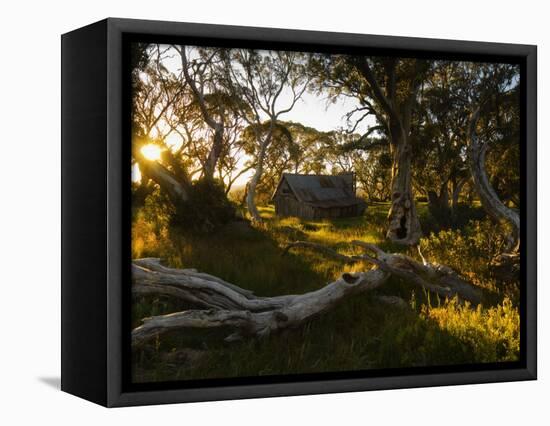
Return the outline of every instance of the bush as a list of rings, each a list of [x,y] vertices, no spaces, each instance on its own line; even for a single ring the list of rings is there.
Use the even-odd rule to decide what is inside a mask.
[[[504,239],[499,229],[489,219],[481,221],[472,221],[462,230],[443,230],[436,233],[432,232],[427,238],[420,239],[420,248],[425,257],[431,261],[447,265],[465,275],[476,284],[494,290],[494,278],[491,267],[491,261],[503,251]]]
[[[189,232],[209,232],[226,223],[235,218],[236,213],[234,205],[230,202],[225,193],[224,188],[222,183],[216,180],[206,179],[200,179],[194,181],[190,190],[190,198],[188,202],[183,202],[177,206],[171,220],[172,225],[182,231]]]
[[[170,218],[174,211],[169,204],[167,199],[157,187],[153,192],[146,197],[141,207],[132,206],[132,258],[149,257],[160,257],[159,249],[166,246],[166,241],[169,231]]]
[[[170,228],[162,223],[169,220],[166,218],[159,217],[157,222],[153,222],[147,219],[149,213],[146,207],[137,212],[133,221],[132,230],[131,250],[133,259],[145,257],[158,257],[166,260],[175,266],[181,266],[178,264],[179,252],[170,237]]]
[[[467,302],[461,305],[456,298],[438,307],[422,306],[422,314],[425,318],[433,320],[438,324],[441,329],[445,330],[471,348],[477,362],[492,362],[515,361],[519,360],[520,340],[520,333],[519,329],[520,321],[519,311],[508,298],[504,299],[502,304],[486,309],[479,305],[474,310]]]
[[[474,207],[466,204],[460,204],[452,208],[439,207],[435,206],[431,206],[427,203],[419,205],[418,213],[423,232],[427,234],[434,232],[438,232],[444,229],[461,229],[465,227],[472,221],[482,221],[486,216],[485,210],[478,206]]]

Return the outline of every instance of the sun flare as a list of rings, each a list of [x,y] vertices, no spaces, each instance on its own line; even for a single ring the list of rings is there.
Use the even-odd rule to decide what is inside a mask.
[[[157,145],[151,144],[150,144],[143,146],[141,149],[141,153],[149,160],[155,161],[160,159],[161,154],[161,150]]]

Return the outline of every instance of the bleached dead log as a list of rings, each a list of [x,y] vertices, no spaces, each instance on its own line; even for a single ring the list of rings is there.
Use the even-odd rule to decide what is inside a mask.
[[[132,331],[132,344],[138,347],[156,336],[176,330],[207,329],[229,330],[226,341],[231,341],[249,337],[262,337],[280,329],[296,327],[329,310],[351,295],[370,291],[379,287],[392,275],[445,297],[459,296],[477,304],[481,298],[480,292],[448,267],[427,263],[423,264],[403,254],[389,254],[374,245],[360,241],[351,241],[353,245],[360,247],[367,252],[360,255],[346,256],[322,245],[306,242],[294,242],[286,250],[293,248],[317,249],[322,253],[349,263],[364,261],[374,264],[374,268],[365,272],[345,273],[338,279],[315,291],[299,295],[287,295],[271,297],[260,297],[220,278],[191,269],[175,269],[162,266],[159,259],[153,258],[134,260],[132,274],[134,294],[158,294],[179,298],[199,308],[144,319],[142,325]],[[379,302],[405,307],[404,301],[384,295]]]
[[[162,265],[159,258],[143,258],[134,260],[132,264],[154,271],[173,275],[194,276],[192,277],[202,278],[207,280],[216,282],[237,292],[245,296],[249,296],[253,295],[253,292],[227,282],[218,277],[208,274],[199,272],[195,269],[184,269],[170,268]]]
[[[177,269],[164,267],[160,263],[160,259],[149,258],[134,260],[132,267],[132,279],[133,285],[132,289],[134,294],[150,294],[154,293],[169,296],[173,296],[201,308],[212,309],[242,310],[254,312],[278,308],[284,305],[291,296],[264,298],[254,296],[252,292],[226,282],[217,277],[187,269]]]
[[[387,253],[380,249],[376,245],[355,240],[352,244],[359,246],[371,252],[373,255],[365,254],[360,257],[364,260],[373,263],[381,269],[408,282],[413,283],[425,289],[433,292],[443,297],[451,297],[458,296],[463,299],[471,302],[477,304],[481,302],[482,295],[480,290],[468,282],[448,266],[430,263],[425,260],[421,263],[406,255],[399,253],[395,254]]]
[[[238,340],[244,337],[261,337],[283,328],[295,327],[328,310],[350,295],[372,290],[380,286],[385,282],[389,275],[378,269],[353,274],[345,273],[340,278],[318,290],[300,295],[269,298],[254,298],[250,301],[266,302],[265,306],[272,306],[269,310],[262,311],[217,309],[199,310],[189,310],[166,315],[145,318],[142,325],[132,331],[132,342],[134,346],[139,346],[154,337],[174,330],[205,329],[230,329],[231,333],[224,340],[228,341]]]

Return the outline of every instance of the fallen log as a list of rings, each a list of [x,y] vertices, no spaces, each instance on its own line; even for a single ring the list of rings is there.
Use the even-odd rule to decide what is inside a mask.
[[[132,344],[137,347],[155,336],[174,330],[228,328],[233,331],[224,340],[229,341],[238,340],[244,337],[262,337],[280,329],[298,326],[315,316],[330,309],[348,296],[371,290],[381,286],[390,275],[378,269],[374,269],[369,271],[352,274],[348,273],[343,274],[340,278],[318,290],[303,294],[268,298],[251,297],[248,301],[259,303],[252,306],[262,306],[262,310],[225,309],[189,310],[171,314],[145,318],[142,325],[132,331]],[[213,285],[213,281],[208,284]]]
[[[262,337],[281,329],[296,327],[329,310],[351,295],[367,292],[382,286],[392,275],[445,297],[457,296],[478,304],[481,299],[481,292],[448,267],[427,262],[421,263],[410,257],[402,254],[389,254],[374,245],[360,241],[350,242],[366,251],[360,255],[347,256],[322,245],[298,240],[287,247],[284,252],[297,248],[312,249],[347,263],[363,261],[374,264],[373,269],[364,272],[344,273],[341,277],[317,290],[299,295],[287,295],[271,297],[260,297],[220,278],[191,269],[179,269],[169,268],[160,264],[160,259],[150,258],[133,260],[132,269],[132,288],[134,294],[154,294],[174,297],[188,302],[198,308],[143,319],[143,323],[132,331],[132,345],[137,346],[143,345],[156,336],[176,330],[207,329],[218,329],[229,330],[226,341],[238,340],[247,337]],[[378,299],[383,303],[405,305],[392,296]]]
[[[479,304],[482,298],[482,294],[480,290],[463,278],[451,268],[447,266],[434,263],[430,263],[425,260],[421,263],[409,256],[399,253],[395,254],[387,253],[380,249],[376,245],[355,240],[351,244],[359,246],[374,254],[375,255],[364,254],[359,257],[363,260],[373,263],[381,269],[393,275],[444,297],[450,298],[456,296],[475,304]]]

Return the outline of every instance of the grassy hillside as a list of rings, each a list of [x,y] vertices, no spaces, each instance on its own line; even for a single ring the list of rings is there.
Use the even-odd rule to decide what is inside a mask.
[[[454,230],[438,231],[424,205],[420,205],[419,212],[426,237],[421,244],[423,252],[430,260],[451,265],[485,290],[486,303],[475,308],[436,298],[402,281],[393,280],[378,291],[349,300],[301,328],[287,331],[262,340],[228,344],[219,344],[208,331],[195,335],[174,333],[156,341],[154,346],[134,352],[133,375],[136,382],[317,372],[515,360],[519,354],[519,315],[517,307],[517,285],[502,282],[491,273],[486,261],[498,248],[498,239],[493,226],[482,220],[474,220]],[[312,251],[297,249],[283,256],[283,248],[289,241],[306,240],[321,243],[348,254],[358,249],[349,246],[349,241],[356,239],[375,243],[388,252],[406,251],[411,257],[419,255],[401,246],[389,244],[383,237],[388,204],[371,204],[363,217],[315,221],[276,217],[272,207],[263,207],[260,211],[266,223],[259,228],[252,228],[245,221],[231,223],[217,233],[199,237],[185,236],[170,230],[162,221],[152,224],[144,211],[136,213],[133,230],[133,257],[161,257],[170,266],[194,268],[220,277],[264,296],[307,292],[323,286],[345,272],[369,269],[369,264],[344,265]],[[140,324],[141,318],[189,308],[181,303],[159,297],[146,296],[133,299],[133,327]],[[406,307],[381,304],[377,295],[397,295],[406,301]],[[474,208],[468,216],[475,219],[483,216]]]

